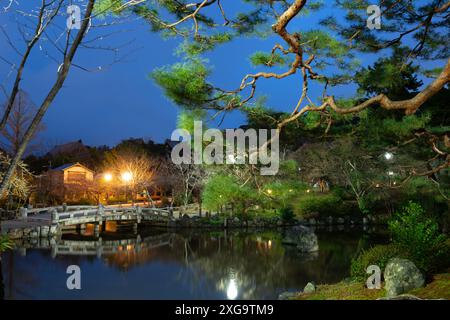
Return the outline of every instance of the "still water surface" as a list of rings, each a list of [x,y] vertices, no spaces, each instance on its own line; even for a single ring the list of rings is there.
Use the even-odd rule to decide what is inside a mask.
[[[68,234],[54,244],[44,240],[37,243],[16,243],[16,250],[3,253],[1,263],[0,298],[9,299],[276,299],[281,292],[301,289],[310,281],[317,283],[335,283],[348,276],[351,259],[362,249],[385,240],[376,233],[369,233],[357,228],[341,230],[325,228],[315,230],[319,240],[319,252],[312,254],[299,254],[294,248],[281,244],[283,231],[222,232],[200,231],[168,232],[152,229],[140,230],[139,234],[107,233],[101,235],[101,241],[88,236]],[[68,290],[66,284],[67,277],[66,270],[69,265],[78,265],[81,269],[81,290]]]

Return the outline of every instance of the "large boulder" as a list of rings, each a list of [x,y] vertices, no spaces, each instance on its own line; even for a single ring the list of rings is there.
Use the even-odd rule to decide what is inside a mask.
[[[316,291],[316,288],[313,282],[308,282],[306,286],[304,287],[303,292],[304,293],[308,293],[306,294],[313,293]]]
[[[397,258],[392,258],[394,259],[389,260],[384,272],[385,286],[386,291],[388,297],[393,297],[410,291],[417,288],[423,287],[425,283],[424,277],[417,267],[410,260]]]
[[[311,252],[315,252],[319,250],[318,241],[316,234],[310,229],[304,226],[294,226],[294,227],[287,229],[282,240],[283,244],[296,246],[297,250],[301,252],[307,253]]]

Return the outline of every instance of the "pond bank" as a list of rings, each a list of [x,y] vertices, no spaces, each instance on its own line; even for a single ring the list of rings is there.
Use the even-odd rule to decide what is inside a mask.
[[[294,219],[289,221],[285,221],[276,216],[272,217],[256,217],[252,219],[242,220],[236,217],[232,218],[226,218],[217,216],[209,217],[204,217],[184,215],[179,218],[169,217],[140,222],[138,227],[154,227],[172,229],[215,229],[219,230],[230,229],[253,229],[286,227],[290,227],[300,225],[311,227],[336,227],[339,231],[350,226],[363,226],[364,230],[383,223],[371,216],[365,217],[341,217],[335,218],[331,216],[323,219]],[[60,228],[46,220],[37,220],[33,218],[26,220],[2,221],[1,233],[6,235],[11,239],[18,239],[51,238],[59,236],[65,230],[79,229],[80,226],[73,226],[64,228]],[[126,227],[132,226],[135,224],[119,221],[117,226]],[[85,228],[85,225],[80,227]]]
[[[349,281],[342,281],[335,284],[326,284],[318,285],[315,292],[311,293],[299,293],[291,298],[295,300],[375,300],[385,298],[386,294],[384,288],[380,289],[367,289],[364,283]],[[433,276],[431,282],[426,285],[425,287],[413,290],[404,295],[400,295],[397,299],[414,299],[414,297],[421,299],[450,299],[450,273],[441,273]]]

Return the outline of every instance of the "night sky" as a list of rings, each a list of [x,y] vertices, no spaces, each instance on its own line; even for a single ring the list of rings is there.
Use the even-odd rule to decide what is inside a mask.
[[[106,43],[118,46],[127,43],[119,52],[124,55],[131,53],[118,62],[100,72],[87,72],[76,68],[72,68],[63,88],[48,111],[44,121],[47,129],[39,136],[45,148],[69,141],[81,139],[87,145],[113,145],[124,139],[132,137],[145,137],[160,142],[168,138],[176,126],[176,117],[179,109],[165,97],[162,91],[148,76],[154,68],[180,61],[180,57],[173,54],[181,39],[164,40],[157,34],[151,32],[149,27],[144,21],[135,19],[111,29],[121,32],[111,37]],[[238,39],[219,47],[214,51],[206,55],[213,67],[212,82],[224,88],[233,89],[237,87],[246,73],[259,71],[248,63],[250,54],[258,50],[270,51],[274,43],[282,43],[278,37],[271,36],[264,40],[253,38]],[[36,104],[40,103],[55,79],[58,65],[43,53],[47,50],[44,43],[42,50],[36,47],[27,66],[21,88],[29,93]],[[301,92],[299,75],[283,80],[260,80],[258,87],[258,93],[268,96],[268,105],[279,110],[292,110]],[[75,56],[75,64],[91,69],[108,65],[112,59],[110,54],[103,51],[82,49]],[[320,11],[320,16],[298,16],[289,29],[306,30],[313,29],[319,19],[331,14],[340,14],[329,9]],[[1,13],[0,22],[15,43],[19,43],[20,37],[12,20],[12,15]],[[19,57],[6,43],[4,36],[0,35],[0,54],[15,62],[19,61]],[[225,117],[223,128],[240,126],[245,120],[238,111]],[[10,87],[12,79],[7,77],[10,68],[7,64],[0,62],[0,81]],[[351,96],[354,92],[355,87],[342,87],[332,90],[336,96]],[[230,11],[237,10],[239,1],[224,1],[224,8]],[[321,87],[311,87],[309,96],[320,97]],[[361,55],[360,60],[366,65],[373,62],[373,57]],[[91,38],[98,31],[90,30]],[[4,94],[0,102],[6,101]],[[23,44],[18,47],[23,51]]]

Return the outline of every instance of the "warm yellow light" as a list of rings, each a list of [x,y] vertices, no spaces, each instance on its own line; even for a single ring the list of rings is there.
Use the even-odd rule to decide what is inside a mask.
[[[107,182],[111,181],[113,177],[111,173],[105,173],[104,176],[104,180]]]
[[[272,190],[270,189],[268,189],[267,192],[268,194],[272,194]]]
[[[310,193],[310,189],[307,189],[306,192],[309,193]]]
[[[132,173],[128,171],[127,172],[123,172],[121,175],[123,181],[126,182],[130,182],[132,179]]]

